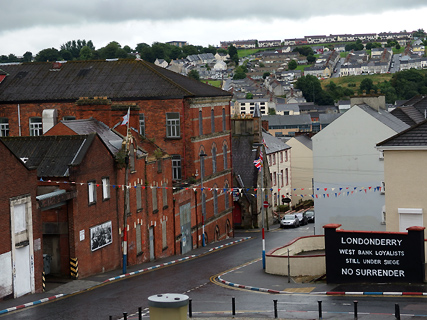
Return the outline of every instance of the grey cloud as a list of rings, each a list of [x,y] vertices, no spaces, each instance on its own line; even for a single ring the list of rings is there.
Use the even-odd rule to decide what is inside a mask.
[[[85,0],[63,1],[59,0],[40,0],[36,2],[24,0],[1,0],[1,6],[0,33],[8,31],[39,26],[79,25],[89,23],[125,22],[131,20],[140,20],[161,21],[180,20],[192,18],[201,20],[224,21],[231,19],[257,18],[268,23],[268,19],[286,19],[297,20],[320,16],[320,17],[334,14],[351,15],[367,13],[381,13],[387,11],[396,11],[400,9],[415,9],[427,6],[426,0],[365,0],[353,1],[331,0],[327,1],[311,0],[290,0],[274,1],[244,0],[220,0],[209,2],[197,0]],[[365,24],[370,22],[360,22]]]

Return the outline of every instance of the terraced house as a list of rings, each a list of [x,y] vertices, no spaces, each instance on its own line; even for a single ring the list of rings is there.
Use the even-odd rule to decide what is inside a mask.
[[[128,263],[133,264],[169,255],[185,253],[202,244],[203,238],[209,242],[230,236],[233,229],[231,191],[231,175],[230,93],[183,76],[141,60],[116,60],[112,61],[80,61],[61,63],[26,63],[0,66],[0,136],[18,137],[29,136],[40,136],[50,131],[49,135],[90,134],[80,126],[93,125],[95,135],[101,137],[106,134],[98,132],[93,121],[98,121],[111,133],[115,133],[119,138],[110,143],[118,148],[119,157],[113,152],[102,149],[101,145],[112,146],[104,139],[93,138],[103,151],[98,156],[116,158],[115,165],[110,160],[104,174],[97,174],[93,185],[85,173],[85,181],[73,181],[71,176],[63,177],[69,182],[80,182],[74,186],[77,190],[68,201],[80,204],[80,210],[87,210],[87,205],[103,192],[114,192],[109,201],[116,201],[114,205],[109,205],[103,222],[84,218],[80,221],[61,220],[61,235],[68,234],[69,246],[93,245],[84,242],[92,231],[111,228],[115,258],[121,253],[124,230],[128,231]],[[120,266],[120,261],[105,263],[103,259],[93,259],[93,266],[88,266],[85,275]],[[47,196],[52,191],[45,185],[52,183],[38,174],[37,196]],[[91,259],[95,255],[100,256],[112,249],[107,246],[98,246],[96,251],[86,250],[82,259]],[[129,168],[127,175],[117,163],[125,164],[119,154],[124,150],[128,150]],[[48,236],[46,226],[42,226],[43,234],[36,247],[45,254],[44,239]],[[90,213],[106,207],[102,197],[90,206]],[[11,213],[8,206],[1,206],[0,213],[10,217]],[[62,206],[59,196],[52,195],[53,206]],[[10,226],[1,224],[1,231],[11,235]],[[127,136],[127,149],[121,147],[122,139]],[[21,193],[17,191],[11,196],[28,193],[24,187]],[[24,186],[28,182],[19,180],[15,184]],[[70,121],[81,121],[79,125],[71,126]],[[67,184],[67,192],[71,192],[73,185]],[[3,251],[0,244],[0,254],[10,250],[10,246]],[[55,184],[55,191],[63,184]],[[0,181],[5,178],[2,170]],[[91,159],[91,163],[99,160]]]

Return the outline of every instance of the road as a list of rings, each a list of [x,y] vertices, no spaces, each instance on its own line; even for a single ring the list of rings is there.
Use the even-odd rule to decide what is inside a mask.
[[[391,319],[395,303],[399,303],[404,320],[406,314],[414,314],[418,316],[427,316],[427,308],[424,297],[400,297],[332,296],[304,294],[296,294],[278,295],[238,289],[219,285],[211,281],[216,275],[261,257],[262,248],[261,233],[257,232],[236,233],[236,237],[252,237],[252,239],[200,257],[196,259],[186,261],[114,282],[49,303],[39,305],[8,314],[0,318],[15,319],[41,319],[46,320],[55,319],[110,319],[118,319],[127,311],[129,315],[136,313],[140,306],[146,315],[148,304],[147,300],[149,296],[161,293],[180,293],[188,295],[192,301],[193,317],[204,317],[219,318],[231,314],[231,300],[235,297],[237,316],[245,315],[249,317],[274,318],[273,307],[273,300],[277,300],[279,317],[290,319],[317,319],[318,301],[321,300],[325,319],[353,319],[353,301],[357,299],[360,312],[359,319]],[[276,226],[266,233],[266,247],[267,251],[284,244],[298,237],[313,234],[313,224],[295,229],[277,230]],[[287,281],[283,277],[283,283],[277,286],[283,285]],[[134,315],[128,319],[138,319]]]

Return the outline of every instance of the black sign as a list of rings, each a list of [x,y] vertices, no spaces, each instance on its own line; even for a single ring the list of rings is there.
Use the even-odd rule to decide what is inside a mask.
[[[328,225],[323,227],[325,228],[325,246],[327,282],[332,283],[371,282],[375,283],[400,282],[415,282],[422,283],[424,278],[424,228],[420,227],[414,227],[408,228],[408,233],[346,231],[344,230],[335,230],[341,225]]]
[[[286,197],[283,197],[282,199],[282,203],[290,203],[291,201],[291,199]]]

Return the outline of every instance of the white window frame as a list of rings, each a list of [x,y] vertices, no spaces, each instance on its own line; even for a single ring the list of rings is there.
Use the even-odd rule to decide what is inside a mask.
[[[7,118],[0,118],[0,137],[10,136],[9,135],[9,122]]]
[[[29,120],[29,124],[30,136],[39,136],[43,135],[43,127],[42,118],[40,117],[31,117]]]
[[[93,180],[88,182],[88,204],[90,205],[95,204],[97,199],[96,198],[96,181]]]
[[[166,113],[166,137],[169,138],[179,138],[181,137],[180,132],[180,115],[177,111],[173,113]]]
[[[178,155],[173,155],[172,158],[172,168],[173,180],[181,180],[182,178],[182,174],[181,157]]]
[[[103,196],[103,200],[107,200],[110,199],[110,182],[109,177],[106,177],[102,178],[102,180]]]
[[[140,135],[145,136],[145,116],[142,112],[142,114],[139,114],[139,131]]]

